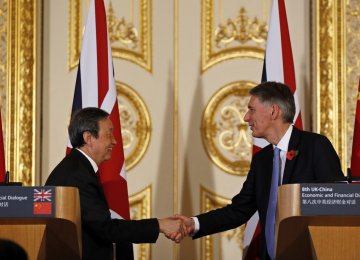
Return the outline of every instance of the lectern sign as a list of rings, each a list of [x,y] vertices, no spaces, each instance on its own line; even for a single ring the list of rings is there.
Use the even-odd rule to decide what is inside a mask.
[[[360,185],[355,184],[335,183],[328,183],[324,184],[300,184],[300,206],[302,215],[360,215]]]
[[[32,217],[53,217],[55,208],[55,191],[54,187],[48,187],[50,186],[42,187],[36,187],[0,186],[0,217]]]

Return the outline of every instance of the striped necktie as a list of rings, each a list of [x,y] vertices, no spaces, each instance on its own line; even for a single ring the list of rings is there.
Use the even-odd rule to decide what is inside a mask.
[[[280,167],[280,148],[275,147],[274,151],[273,164],[271,184],[269,199],[266,217],[265,233],[267,248],[268,253],[271,259],[275,259],[275,219],[277,199],[277,192],[279,183]]]

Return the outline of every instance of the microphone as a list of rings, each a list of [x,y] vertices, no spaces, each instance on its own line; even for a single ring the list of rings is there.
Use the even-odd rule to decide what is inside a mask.
[[[8,184],[10,180],[10,175],[9,171],[6,171],[5,176],[5,184]]]

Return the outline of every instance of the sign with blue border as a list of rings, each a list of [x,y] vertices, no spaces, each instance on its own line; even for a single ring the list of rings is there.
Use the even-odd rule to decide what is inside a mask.
[[[45,187],[41,186],[23,187],[17,186],[0,186],[0,217],[19,217],[23,218],[28,217],[34,218],[39,217],[54,217],[55,205],[55,187],[49,186]]]

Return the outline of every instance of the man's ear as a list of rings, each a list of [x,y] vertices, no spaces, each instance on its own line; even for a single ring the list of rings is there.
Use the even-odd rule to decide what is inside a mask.
[[[89,131],[85,131],[84,133],[83,131],[83,139],[85,144],[90,144],[91,142],[91,138],[92,136],[90,132]]]
[[[280,109],[279,105],[275,104],[272,105],[272,109],[271,118],[274,119],[275,119],[279,117],[281,113],[281,109]]]

